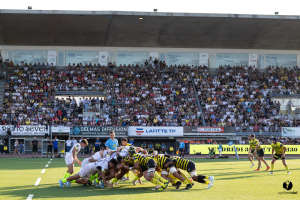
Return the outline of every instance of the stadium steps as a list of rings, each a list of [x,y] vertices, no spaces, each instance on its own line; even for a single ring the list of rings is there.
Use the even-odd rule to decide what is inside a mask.
[[[2,105],[3,104],[3,100],[5,93],[5,81],[0,81],[0,104]]]
[[[197,91],[195,86],[194,79],[192,76],[190,69],[189,72],[190,79],[192,83],[194,89],[195,97],[197,101],[198,106],[201,113],[201,117],[202,125],[203,126],[205,127],[206,125],[204,117],[201,106],[200,101],[198,97]]]

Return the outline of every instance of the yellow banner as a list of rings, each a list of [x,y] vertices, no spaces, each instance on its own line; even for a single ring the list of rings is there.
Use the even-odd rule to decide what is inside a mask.
[[[219,145],[201,144],[190,144],[190,154],[194,154],[202,152],[200,153],[203,154],[209,154],[209,150],[214,147],[216,154],[219,153]],[[222,145],[222,154],[235,154],[234,148],[233,146],[235,146],[237,150],[238,154],[248,154],[250,145],[230,145],[232,146],[227,145]],[[285,145],[285,146],[287,149],[285,154],[300,154],[300,145]],[[272,150],[271,145],[261,145],[262,148],[264,148],[264,153],[267,154],[272,154]]]

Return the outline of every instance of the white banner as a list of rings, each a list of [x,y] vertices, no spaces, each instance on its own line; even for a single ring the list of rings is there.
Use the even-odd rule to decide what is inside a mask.
[[[7,131],[9,127],[12,135],[12,136],[19,135],[44,135],[49,133],[49,129],[50,128],[46,129],[46,126],[42,126],[24,125],[20,125],[19,127],[12,125],[0,125],[0,133],[1,135],[5,135],[7,132]]]
[[[204,66],[208,66],[208,53],[200,53],[199,65],[202,65],[202,68]]]
[[[101,52],[100,50],[98,59],[101,66],[103,65],[106,66],[108,65],[108,52]]]
[[[153,61],[154,61],[156,57],[158,60],[158,52],[150,52],[150,58],[151,56]]]
[[[296,138],[300,137],[300,127],[282,127],[282,137],[289,137]]]
[[[55,133],[70,133],[70,127],[53,127],[55,126],[51,127],[51,131]]]
[[[249,67],[250,65],[254,68],[257,68],[257,63],[258,55],[256,54],[249,54],[249,61],[248,59],[249,63]]]
[[[47,61],[50,66],[52,62],[54,67],[55,65],[56,67],[56,56],[57,52],[55,51],[48,51],[48,56]]]
[[[158,137],[179,136],[183,136],[183,127],[172,127],[168,126],[164,127],[160,126],[161,127],[150,126],[146,127],[140,126],[142,127],[130,126],[128,129],[128,136],[140,136],[142,137],[147,136],[154,137]]]

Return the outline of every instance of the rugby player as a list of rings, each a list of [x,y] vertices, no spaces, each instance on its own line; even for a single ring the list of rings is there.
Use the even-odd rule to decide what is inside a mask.
[[[257,156],[254,153],[257,143],[260,143],[256,140],[258,139],[255,139],[255,135],[253,134],[252,134],[248,136],[249,144],[250,145],[248,158],[251,163],[251,168],[255,165],[254,160],[254,156]],[[251,139],[254,138],[254,140]]]
[[[256,170],[253,171],[260,171],[261,163],[261,161],[263,161],[267,167],[266,170],[267,172],[270,168],[268,164],[264,158],[264,149],[261,147],[259,142],[257,142],[256,145],[256,147],[253,153],[254,155],[258,155],[256,157],[258,161],[258,166]],[[255,140],[255,134],[254,136],[253,134],[254,137],[251,137],[252,141]]]
[[[278,140],[275,137],[274,139],[273,137],[271,146],[272,148],[272,152],[271,159],[272,157],[271,166],[271,172],[268,174],[273,174],[274,164],[277,159],[281,158],[282,162],[285,167],[287,171],[287,174],[290,174],[289,169],[286,163],[285,158],[286,147],[281,143],[276,141]],[[274,152],[275,150],[275,154],[274,156]]]
[[[80,184],[87,184],[91,175],[94,173],[98,173],[99,170],[101,173],[101,177],[104,184],[108,187],[113,187],[113,185],[109,185],[106,181],[107,180],[105,176],[108,169],[111,168],[113,169],[117,164],[117,162],[115,159],[111,159],[110,156],[112,152],[111,150],[106,158],[100,160],[96,162],[87,164],[82,168],[80,169],[79,173],[64,179],[60,180],[59,181],[59,187],[63,188],[64,187],[63,185],[65,182],[68,187],[72,186],[71,185],[71,182],[74,182]]]
[[[176,190],[177,188],[178,190],[182,183],[180,181],[181,181],[185,184],[188,185],[189,183],[185,178],[178,174],[176,169],[174,165],[172,160],[166,155],[162,154],[157,154],[157,153],[155,150],[156,154],[152,156],[149,156],[156,161],[157,165],[157,171],[162,171],[161,174],[161,175],[164,179],[168,180],[173,183],[172,184],[176,185]],[[175,179],[168,177],[169,173],[169,171],[171,175],[180,180],[179,181]]]
[[[134,165],[131,169],[133,169],[132,170],[141,168],[141,173],[136,176],[134,180],[134,184],[139,178],[141,178],[143,175],[145,179],[152,183],[156,185],[160,185],[162,187],[158,190],[164,190],[167,188],[169,181],[163,178],[157,173],[155,173],[156,168],[157,164],[156,163],[152,158],[144,156],[144,155],[136,153],[135,152],[132,156],[132,158],[135,164]]]
[[[77,155],[80,151],[82,147],[84,147],[88,145],[88,141],[85,139],[84,139],[79,143],[75,144],[67,154],[66,153],[65,160],[66,164],[68,168],[68,169],[65,174],[63,178],[63,179],[67,178],[73,174],[74,170],[74,164],[76,160],[80,166],[81,165],[81,161],[78,160]]]
[[[214,181],[214,177],[212,176],[207,176],[197,175],[196,166],[194,162],[189,160],[174,156],[175,157],[171,157],[172,161],[177,169],[179,174],[187,181],[189,182],[186,187],[185,189],[189,189],[192,188],[193,184],[193,182],[186,177],[179,169],[185,170],[189,173],[193,180],[198,182],[201,183],[207,184],[209,186],[205,189],[210,189],[213,185]],[[205,179],[209,179],[210,181],[210,182],[205,180]]]

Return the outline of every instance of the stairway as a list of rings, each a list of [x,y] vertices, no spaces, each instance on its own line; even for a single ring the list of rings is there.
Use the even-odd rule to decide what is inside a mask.
[[[0,105],[4,104],[3,103],[3,99],[5,94],[5,82],[6,81],[2,80],[0,82]]]

